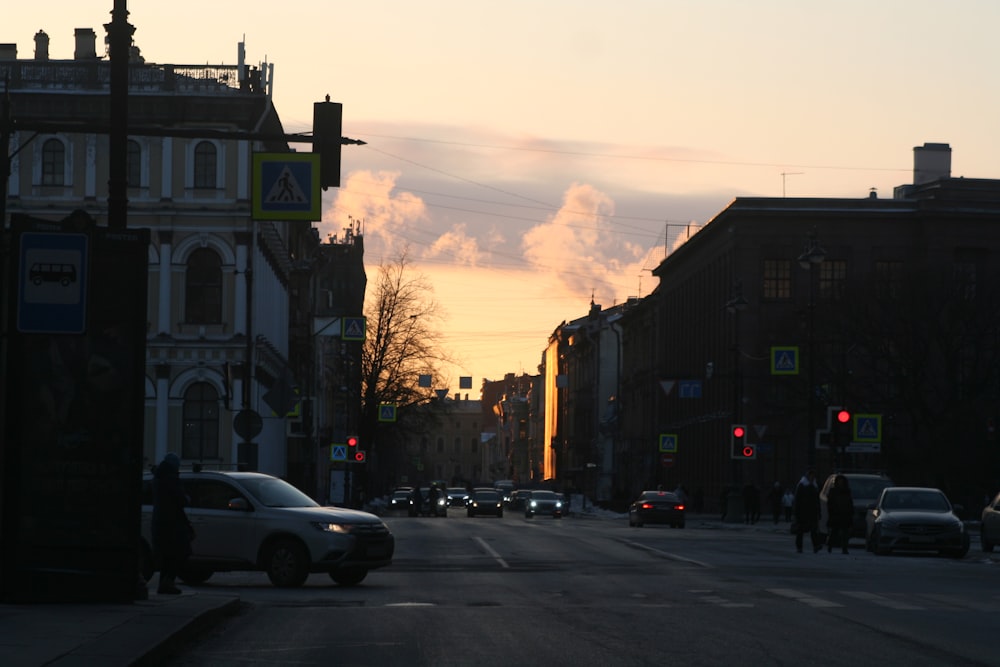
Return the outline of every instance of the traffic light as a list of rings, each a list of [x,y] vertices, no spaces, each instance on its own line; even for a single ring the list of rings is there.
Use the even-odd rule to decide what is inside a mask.
[[[330,187],[340,187],[341,154],[342,138],[342,103],[329,102],[329,95],[325,102],[314,102],[313,131],[313,148],[312,152],[320,154],[320,185],[324,190]]]
[[[845,424],[850,422],[852,416],[849,410],[840,407],[836,414],[836,419],[839,424]]]
[[[736,459],[744,459],[743,452],[746,442],[746,426],[741,424],[732,424],[730,428],[731,448],[731,458]]]
[[[366,452],[362,450],[354,450],[353,459],[356,463],[361,463],[365,462],[366,458]]]
[[[354,435],[349,435],[346,439],[346,443],[348,447],[355,451],[359,444],[359,440],[358,436]]]

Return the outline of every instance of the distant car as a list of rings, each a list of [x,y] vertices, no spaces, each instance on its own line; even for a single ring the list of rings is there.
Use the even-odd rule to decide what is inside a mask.
[[[495,489],[491,488],[475,488],[470,495],[467,506],[467,513],[468,517],[473,517],[481,515],[490,515],[502,518],[504,510],[503,495]]]
[[[563,514],[563,498],[561,494],[546,490],[534,490],[524,499],[524,506],[525,518],[531,518],[536,515],[546,515],[555,518],[562,518]]]
[[[992,552],[995,546],[1000,544],[1000,492],[992,500],[983,510],[981,517],[981,547],[984,552]]]
[[[448,500],[449,507],[465,507],[469,494],[467,490],[463,487],[448,487],[446,491]]]
[[[508,504],[508,508],[514,511],[524,511],[526,499],[530,496],[531,492],[530,490],[522,489],[517,489],[512,492],[510,501]]]
[[[672,527],[679,528],[685,528],[685,514],[686,508],[684,502],[673,492],[654,490],[648,490],[642,492],[636,500],[630,504],[628,511],[629,526],[640,527],[647,523],[655,523],[668,524]]]
[[[409,511],[412,489],[408,487],[400,487],[393,491],[388,504],[388,510],[397,512]]]
[[[866,543],[869,550],[881,555],[897,550],[933,551],[959,558],[966,556],[970,546],[970,538],[964,524],[953,511],[953,507],[944,493],[939,489],[927,487],[889,487],[884,489],[877,503],[868,514]]]
[[[436,499],[432,504],[431,500],[430,487],[420,487],[421,501],[419,511],[413,497],[413,492],[411,491],[408,514],[412,517],[417,515],[439,517],[447,517],[448,499],[447,493],[441,489],[437,489]]]
[[[824,533],[827,529],[827,520],[828,516],[827,503],[829,494],[837,474],[841,474],[847,479],[854,506],[854,511],[850,536],[864,539],[866,535],[866,518],[869,507],[877,502],[883,490],[888,487],[894,486],[892,479],[882,474],[847,472],[842,472],[829,475],[820,490],[821,518],[819,529]]]
[[[179,478],[190,501],[185,511],[195,531],[191,554],[179,574],[181,579],[190,584],[202,583],[219,571],[264,571],[274,586],[297,587],[304,583],[310,572],[327,572],[336,583],[347,586],[360,583],[370,570],[390,565],[394,551],[394,538],[385,523],[375,515],[355,510],[321,506],[291,484],[266,474],[250,472],[182,471]],[[150,473],[143,476],[140,570],[148,580],[154,568],[151,549],[152,481]]]
[[[511,501],[513,493],[516,487],[515,483],[511,480],[498,480],[494,482],[494,487],[501,495],[505,505],[509,505]]]

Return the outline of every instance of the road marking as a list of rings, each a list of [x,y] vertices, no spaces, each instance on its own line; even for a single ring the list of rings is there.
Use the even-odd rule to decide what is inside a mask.
[[[792,589],[766,589],[767,591],[780,596],[794,600],[815,608],[825,608],[844,607],[841,604],[815,597],[806,593]]]
[[[857,599],[868,601],[881,606],[899,610],[924,610],[924,607],[913,605],[876,594],[865,591],[842,591],[843,594]]]
[[[510,568],[509,564],[491,547],[480,537],[473,538],[486,553],[492,557],[504,568]]]
[[[715,569],[712,565],[704,562],[688,558],[678,555],[625,539],[619,539],[622,543],[632,547],[651,552],[669,559],[690,564],[707,569]]]

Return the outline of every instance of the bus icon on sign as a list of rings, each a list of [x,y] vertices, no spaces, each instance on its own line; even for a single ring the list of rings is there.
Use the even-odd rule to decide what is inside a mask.
[[[44,282],[56,282],[64,286],[77,282],[77,273],[76,266],[72,264],[35,262],[29,269],[29,279],[34,285],[39,286]]]

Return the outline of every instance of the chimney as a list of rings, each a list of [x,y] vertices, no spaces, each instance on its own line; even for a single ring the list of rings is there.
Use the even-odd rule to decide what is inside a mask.
[[[948,143],[926,143],[922,146],[914,147],[914,162],[913,185],[919,185],[951,177],[951,149]]]
[[[49,37],[44,31],[40,30],[34,36],[35,47],[34,60],[47,61],[49,58]]]
[[[78,60],[97,59],[96,46],[96,34],[92,28],[77,28],[75,31],[75,46],[74,59]]]

